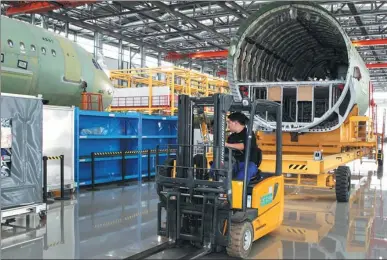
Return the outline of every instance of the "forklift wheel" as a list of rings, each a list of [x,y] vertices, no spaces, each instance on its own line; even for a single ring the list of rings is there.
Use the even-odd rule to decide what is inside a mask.
[[[377,162],[378,166],[383,166],[383,160],[382,159],[378,159]]]
[[[254,232],[251,223],[247,222],[240,223],[231,223],[231,230],[229,239],[229,245],[227,248],[227,252],[229,256],[241,258],[246,258],[249,256],[254,238]]]
[[[336,192],[336,198],[338,202],[347,202],[349,201],[351,185],[351,172],[349,167],[345,166],[339,166],[336,170],[336,184],[335,188]]]

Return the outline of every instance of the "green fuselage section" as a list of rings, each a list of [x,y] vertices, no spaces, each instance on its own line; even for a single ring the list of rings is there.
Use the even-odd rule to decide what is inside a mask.
[[[50,105],[67,106],[79,106],[81,101],[82,85],[82,81],[87,83],[87,92],[102,94],[104,109],[111,104],[113,92],[113,86],[107,75],[93,58],[93,56],[77,44],[61,36],[27,23],[18,21],[2,16],[1,19],[1,92],[28,95],[42,95],[44,100],[48,101]]]

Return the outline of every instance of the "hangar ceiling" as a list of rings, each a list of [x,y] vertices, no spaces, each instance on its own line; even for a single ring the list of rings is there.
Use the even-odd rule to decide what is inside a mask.
[[[249,14],[258,10],[269,1],[143,1],[106,1],[102,2],[91,1],[78,7],[60,5],[52,11],[33,15],[24,13],[9,15],[15,18],[52,28],[58,33],[66,31],[86,38],[94,39],[94,31],[101,33],[103,42],[118,46],[121,38],[123,48],[130,48],[135,51],[139,51],[139,46],[143,46],[147,55],[156,57],[161,53],[162,57],[171,52],[186,53],[209,51],[227,50],[230,38]],[[335,16],[352,40],[375,39],[384,39],[387,34],[387,5],[385,1],[320,1],[319,4],[325,8]],[[387,52],[386,45],[376,45],[374,46],[358,46],[358,50],[366,63],[387,63]],[[225,67],[226,59],[218,58],[199,59],[200,61],[181,60],[175,61],[179,64],[189,64],[194,67],[198,65],[213,68],[218,71]],[[370,69],[376,91],[387,92],[387,68]],[[5,14],[10,7],[18,6],[19,2],[9,1],[2,1],[1,6],[2,14]]]

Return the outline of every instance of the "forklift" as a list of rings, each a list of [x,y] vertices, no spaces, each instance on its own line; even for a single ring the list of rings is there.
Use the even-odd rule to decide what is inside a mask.
[[[284,180],[282,174],[282,125],[281,104],[265,100],[256,100],[252,102],[247,99],[237,102],[231,95],[219,93],[209,97],[191,97],[187,95],[180,95],[178,101],[178,136],[176,145],[168,145],[167,150],[176,150],[176,158],[169,156],[162,165],[159,165],[159,146],[156,150],[156,179],[157,191],[159,196],[157,228],[158,235],[166,238],[175,244],[188,243],[198,249],[192,255],[183,257],[194,259],[212,252],[226,251],[229,256],[244,258],[248,257],[253,242],[273,231],[282,224],[284,209]],[[250,153],[246,152],[244,158],[244,181],[233,180],[233,165],[237,162],[234,156],[239,151],[225,147],[226,137],[226,117],[229,112],[241,112],[250,116],[247,131],[248,140],[252,138],[254,117],[259,112],[267,111],[275,115],[277,124],[276,137],[276,167],[274,173],[260,172],[258,164],[258,175],[249,180],[247,176]],[[200,158],[195,154],[194,133],[194,116],[204,112],[204,107],[213,107],[214,117],[212,146],[203,147]],[[250,151],[251,142],[247,141],[245,145],[245,151]],[[166,216],[163,223],[161,215]]]

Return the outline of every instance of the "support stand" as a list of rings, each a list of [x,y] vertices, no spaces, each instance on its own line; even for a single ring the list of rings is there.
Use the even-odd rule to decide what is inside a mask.
[[[60,182],[61,188],[61,195],[60,197],[56,197],[55,200],[68,200],[72,199],[69,197],[65,197],[64,194],[64,155],[61,155],[60,158],[60,170],[61,184]]]
[[[148,162],[147,160],[148,164],[148,183],[151,179],[151,151],[149,148],[147,152],[148,154]]]
[[[126,164],[125,157],[125,151],[122,151],[121,153],[122,157],[121,162],[121,167],[122,177],[121,182],[116,185],[119,186],[129,186],[130,184],[126,182],[125,178],[126,172],[126,167],[125,162]]]
[[[91,179],[92,183],[91,184],[91,188],[86,189],[89,191],[97,191],[100,189],[96,188],[95,187],[95,154],[93,151],[91,154]]]
[[[49,205],[50,204],[52,204],[56,201],[49,199],[48,199],[47,182],[47,173],[48,175],[47,168],[47,164],[48,158],[47,156],[43,156],[43,202]]]

